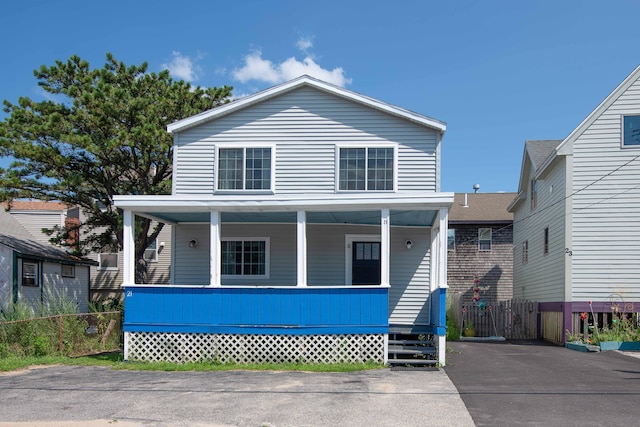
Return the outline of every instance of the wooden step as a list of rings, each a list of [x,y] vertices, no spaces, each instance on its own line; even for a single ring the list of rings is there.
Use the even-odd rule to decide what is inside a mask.
[[[388,350],[389,354],[396,354],[415,355],[436,354],[437,349],[433,347],[424,347],[406,346],[402,346],[390,345]]]
[[[399,339],[395,339],[393,340],[391,338],[388,342],[391,346],[392,344],[407,345],[429,345],[433,344],[433,341],[429,340],[421,340]]]
[[[435,365],[439,362],[437,360],[417,359],[389,359],[387,364],[394,365]]]

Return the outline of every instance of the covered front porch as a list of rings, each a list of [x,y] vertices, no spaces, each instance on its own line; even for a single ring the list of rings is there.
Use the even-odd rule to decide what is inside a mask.
[[[126,358],[193,360],[197,355],[246,361],[305,360],[330,361],[387,360],[389,324],[419,326],[437,336],[440,363],[444,362],[447,212],[454,195],[438,193],[421,197],[394,194],[374,197],[361,194],[327,198],[300,197],[296,199],[276,200],[272,197],[222,196],[209,197],[159,196],[117,196],[114,203],[124,211],[124,263]],[[136,214],[173,225],[172,264],[170,284],[134,284],[135,269],[133,234]]]

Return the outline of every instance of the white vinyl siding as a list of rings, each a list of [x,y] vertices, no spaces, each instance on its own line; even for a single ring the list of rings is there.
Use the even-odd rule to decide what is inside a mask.
[[[174,194],[214,194],[216,146],[241,148],[247,144],[273,144],[275,148],[275,186],[278,194],[321,193],[336,193],[335,149],[338,145],[348,143],[369,147],[397,145],[397,191],[436,191],[436,154],[439,137],[438,132],[396,117],[314,89],[305,87],[290,92],[177,134],[175,140]]]
[[[42,228],[51,229],[55,226],[64,226],[64,214],[60,211],[22,211],[16,210],[14,211],[10,211],[12,215],[33,237],[37,241],[44,244],[50,244],[49,239],[52,237],[42,232]]]
[[[635,147],[622,147],[622,116],[640,114],[640,82],[636,81],[596,119],[576,140],[573,145],[573,207],[573,231],[572,264],[573,286],[571,295],[574,300],[609,301],[612,295],[618,295],[625,300],[640,299],[640,288],[637,281],[640,276],[640,191],[637,178],[640,174],[640,159],[635,158],[640,154]]]
[[[513,244],[516,249],[513,266],[514,270],[514,287],[513,294],[514,298],[523,298],[542,302],[559,301],[564,301],[564,277],[565,257],[564,253],[565,205],[565,167],[564,158],[560,157],[547,171],[544,176],[537,178],[537,207],[536,211],[531,211],[529,203],[521,203],[514,213],[514,240]],[[549,252],[554,255],[544,256],[544,237],[542,230],[547,227],[555,231],[549,235]],[[533,181],[533,176],[528,176],[525,181],[530,186]],[[522,252],[526,244],[527,251],[526,258]]]

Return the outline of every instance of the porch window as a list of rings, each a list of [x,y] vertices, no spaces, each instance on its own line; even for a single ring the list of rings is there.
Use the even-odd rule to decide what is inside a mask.
[[[633,115],[629,116],[623,116],[623,130],[622,147],[640,147],[640,115]]]
[[[492,235],[492,228],[479,228],[478,235],[479,251],[491,251]]]
[[[344,147],[339,149],[339,157],[338,166],[339,170],[338,189],[341,191],[390,191],[394,190],[395,152],[394,148],[390,147],[378,148],[352,148]]]
[[[221,243],[221,276],[235,277],[268,278],[269,272],[269,238],[253,238],[249,239],[231,238],[224,238]]]
[[[158,252],[157,247],[158,249],[157,239],[156,239],[145,249],[144,256],[145,261],[150,262],[157,262],[158,258]]]
[[[39,264],[36,262],[23,260],[22,265],[21,282],[22,286],[32,286],[36,287],[39,286]]]
[[[447,232],[447,247],[448,251],[455,251],[455,229],[448,229]]]
[[[103,270],[118,270],[118,253],[99,253],[99,264],[98,269]]]
[[[272,190],[272,152],[270,147],[246,147],[244,148],[220,148],[218,151],[217,190]]]

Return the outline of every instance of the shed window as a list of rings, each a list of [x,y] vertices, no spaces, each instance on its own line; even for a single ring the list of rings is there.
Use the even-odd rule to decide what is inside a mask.
[[[61,276],[64,277],[74,278],[75,276],[75,266],[73,265],[72,265],[65,264],[61,265]]]
[[[492,228],[479,228],[478,235],[478,245],[479,251],[490,251],[492,242]]]
[[[22,286],[39,286],[39,264],[36,262],[30,261],[22,261],[22,265],[21,282]]]
[[[622,147],[640,147],[640,115],[633,115],[631,116],[623,116],[623,130]]]
[[[344,147],[339,149],[339,153],[338,170],[339,168],[338,189],[341,191],[392,191],[394,188],[394,181],[395,161],[394,148],[390,147],[382,148],[354,148]]]
[[[254,147],[246,148],[219,148],[218,153],[217,190],[272,190],[272,152],[270,147]]]
[[[269,274],[269,238],[225,238],[221,243],[221,272],[223,276],[241,278],[239,277],[268,278]]]

